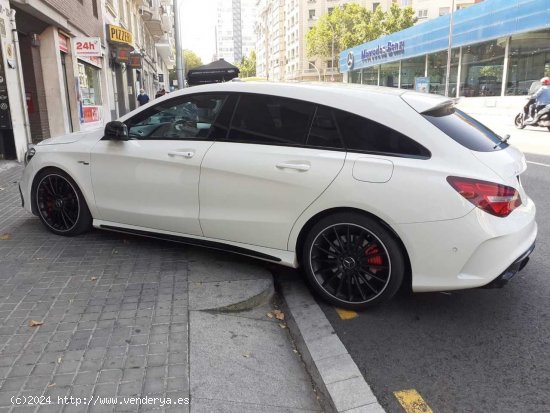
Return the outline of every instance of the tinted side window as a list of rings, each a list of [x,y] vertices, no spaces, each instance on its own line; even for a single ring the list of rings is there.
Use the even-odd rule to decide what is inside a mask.
[[[230,125],[236,106],[239,96],[238,94],[229,94],[225,102],[221,111],[215,121],[213,125],[212,135],[212,139],[217,140],[226,140],[229,130]]]
[[[318,106],[312,123],[307,142],[307,146],[332,149],[342,149],[343,147],[339,132],[331,109],[322,106]]]
[[[279,145],[304,145],[315,108],[314,104],[295,100],[266,95],[242,94],[237,105],[228,139],[232,141],[250,143],[261,143]]]
[[[425,112],[424,117],[451,138],[468,149],[481,152],[488,152],[505,148],[509,145],[502,142],[498,135],[488,128],[463,112],[450,106],[435,111],[426,113]]]
[[[128,127],[130,138],[145,140],[156,139],[160,140],[199,139],[208,139],[212,128],[212,124],[223,107],[225,96],[212,94],[185,96],[168,100],[137,114],[125,122]]]
[[[410,138],[384,125],[357,115],[338,110],[334,110],[337,122],[345,144],[348,150],[353,151],[384,154],[409,157],[428,158],[431,156],[430,152],[424,147]]]

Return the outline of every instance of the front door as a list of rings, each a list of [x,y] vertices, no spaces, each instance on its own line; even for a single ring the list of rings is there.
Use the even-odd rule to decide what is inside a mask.
[[[199,211],[198,186],[201,161],[212,144],[210,137],[210,126],[223,105],[224,96],[208,94],[183,96],[168,100],[145,110],[126,120],[130,136],[128,141],[101,140],[93,147],[91,160],[94,195],[101,220],[159,230],[195,235],[203,235],[198,221]]]

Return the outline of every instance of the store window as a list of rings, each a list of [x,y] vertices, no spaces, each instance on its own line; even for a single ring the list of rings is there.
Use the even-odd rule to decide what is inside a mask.
[[[428,55],[428,68],[427,75],[429,79],[429,91],[434,94],[445,95],[445,89],[447,65],[447,51],[443,51]],[[453,49],[451,53],[451,64],[449,88],[449,96],[454,97],[456,93],[459,57],[460,53],[460,49]]]
[[[350,83],[361,83],[361,70],[354,70],[350,72]]]
[[[399,62],[390,63],[384,64],[380,66],[380,86],[397,87],[399,86]]]
[[[102,121],[102,106],[100,76],[100,69],[86,63],[80,62],[78,64],[78,72],[80,97],[80,122],[84,124]]]
[[[415,89],[415,77],[424,77],[425,71],[426,59],[425,55],[417,57],[408,59],[402,61],[401,68],[401,88],[408,89]]]
[[[550,30],[535,32],[515,35],[511,37],[508,72],[508,77],[505,91],[506,95],[525,95],[530,94],[531,85],[540,81],[543,76],[550,76]]]
[[[362,69],[362,84],[373,85],[378,85],[378,66],[374,66]]]
[[[466,96],[500,96],[502,86],[505,49],[505,40],[494,40],[484,43],[463,47],[463,51],[461,75],[461,95]]]

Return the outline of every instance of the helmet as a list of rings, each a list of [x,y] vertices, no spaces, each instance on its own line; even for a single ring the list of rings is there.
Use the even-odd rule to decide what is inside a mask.
[[[543,77],[541,80],[541,84],[544,85],[550,85],[550,77]]]

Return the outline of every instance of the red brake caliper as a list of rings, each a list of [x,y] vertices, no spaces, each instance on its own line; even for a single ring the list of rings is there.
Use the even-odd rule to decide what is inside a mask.
[[[383,263],[383,258],[380,254],[380,250],[379,247],[375,244],[371,244],[365,249],[364,254],[367,258],[367,262],[370,264],[375,265],[382,265]]]

